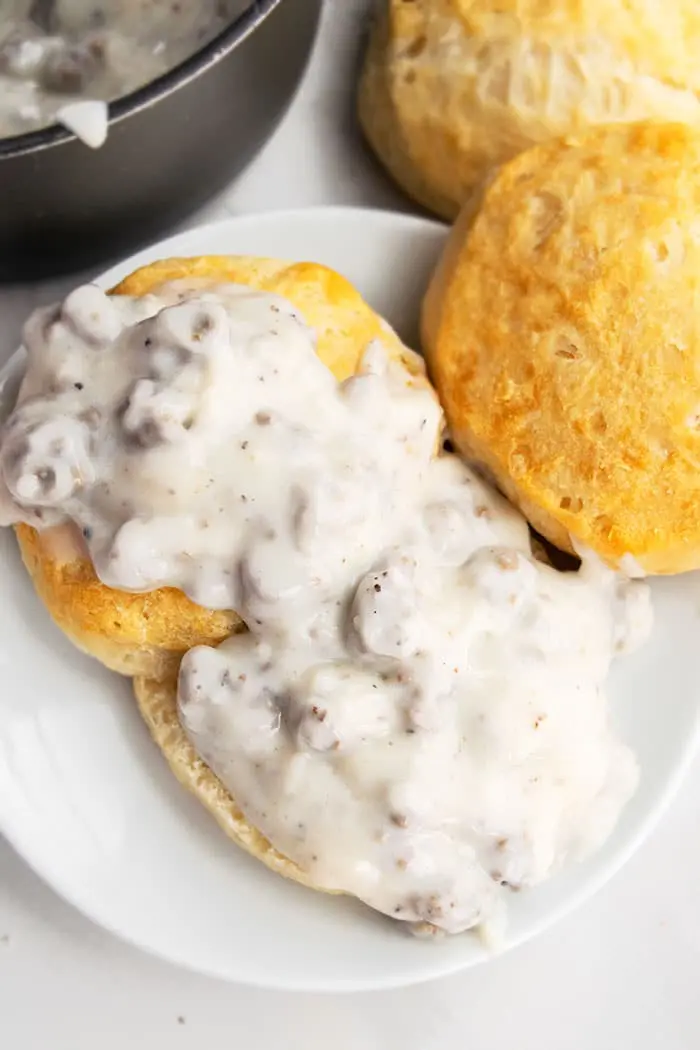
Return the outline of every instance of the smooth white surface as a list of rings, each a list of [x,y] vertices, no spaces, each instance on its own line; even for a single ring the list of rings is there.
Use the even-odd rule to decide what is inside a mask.
[[[152,746],[124,682],[77,653],[49,621],[20,563],[13,534],[7,529],[0,536],[0,571],[9,601],[0,605],[0,652],[5,680],[13,685],[0,699],[0,827],[25,859],[64,897],[106,928],[159,956],[204,973],[264,987],[318,991],[352,991],[397,986],[436,977],[489,959],[476,936],[461,936],[435,943],[414,939],[351,899],[311,894],[273,875],[230,846],[206,812],[183,793]],[[588,862],[569,869],[552,882],[510,898],[506,946],[529,939],[594,891],[625,861],[670,798],[695,749],[698,734],[700,658],[696,642],[700,627],[700,578],[688,575],[652,583],[656,623],[650,640],[641,652],[614,665],[608,693],[621,738],[631,746],[641,766],[641,783],[607,845]],[[98,279],[107,288],[139,266],[159,258],[234,252],[322,262],[342,272],[409,342],[416,340],[418,304],[445,239],[445,227],[416,217],[374,210],[325,208],[238,218],[187,232],[138,254]],[[668,689],[676,699],[670,710],[660,702]],[[173,923],[173,915],[187,915],[187,923]]]
[[[120,1050],[238,1046],[246,1050],[328,1050],[460,1050],[464,1047],[488,1050],[697,1050],[700,1030],[700,894],[700,767],[696,763],[680,794],[654,834],[619,876],[581,910],[526,946],[469,973],[408,990],[345,997],[259,992],[194,976],[159,963],[102,933],[53,895],[6,846],[0,845],[0,1044],[14,1050]],[[370,0],[329,0],[321,44],[303,91],[284,126],[252,169],[208,215],[290,205],[341,202],[406,207],[358,147],[350,128],[350,78],[355,60],[359,27]],[[19,322],[34,302],[51,300],[73,281],[24,293],[0,292],[4,357],[16,342]],[[670,684],[661,702],[671,706],[677,701]]]

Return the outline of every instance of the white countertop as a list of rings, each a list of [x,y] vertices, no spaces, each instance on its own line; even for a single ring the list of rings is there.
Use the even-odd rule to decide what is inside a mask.
[[[255,1050],[528,1050],[698,1050],[700,1036],[700,762],[696,764],[679,796],[655,833],[614,881],[579,911],[530,944],[463,975],[408,990],[346,997],[266,993],[204,979],[162,964],[118,942],[73,911],[40,882],[0,838],[0,1046],[5,1050],[158,1050],[230,1047]],[[269,146],[232,190],[194,221],[270,208],[337,203],[407,208],[363,151],[352,123],[351,90],[363,21],[372,0],[330,0],[314,60],[293,109]],[[0,361],[16,346],[19,323],[35,303],[52,299],[72,282],[0,292]]]

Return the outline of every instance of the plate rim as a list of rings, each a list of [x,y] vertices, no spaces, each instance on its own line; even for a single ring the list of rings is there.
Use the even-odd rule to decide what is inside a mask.
[[[364,992],[414,986],[436,980],[494,960],[532,940],[578,909],[619,873],[636,851],[652,834],[681,786],[700,747],[700,695],[696,703],[694,730],[685,739],[677,760],[661,791],[656,794],[639,826],[599,869],[584,878],[566,898],[497,951],[464,956],[455,955],[441,959],[438,946],[426,946],[426,964],[417,972],[405,973],[398,968],[382,978],[363,982],[357,979],[329,978],[324,983],[310,982],[293,974],[283,983],[276,977],[267,982],[255,975],[234,974],[164,949],[113,923],[90,903],[82,902],[60,873],[49,873],[29,841],[25,840],[20,826],[8,828],[5,814],[0,811],[0,832],[16,853],[41,881],[86,919],[123,943],[167,964],[209,977],[267,990],[329,994]],[[91,280],[100,287],[110,287],[129,272],[167,254],[171,247],[192,238],[204,239],[210,234],[219,236],[223,230],[262,224],[313,221],[372,222],[378,225],[393,225],[446,237],[450,229],[446,224],[414,214],[364,206],[342,205],[317,206],[274,209],[226,217],[180,231],[152,244],[110,267]],[[0,368],[0,392],[20,361],[22,350],[18,348]],[[616,828],[608,841],[614,842]]]

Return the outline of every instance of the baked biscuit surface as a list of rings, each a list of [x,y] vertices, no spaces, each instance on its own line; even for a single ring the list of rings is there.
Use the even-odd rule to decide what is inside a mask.
[[[651,573],[672,573],[700,567],[700,134],[678,124],[606,127],[534,148],[504,166],[484,189],[480,203],[462,214],[425,300],[422,329],[429,363],[458,446],[466,455],[483,463],[538,530],[560,547],[570,548],[570,537],[600,554],[608,563],[636,565]]]
[[[415,199],[443,217],[453,218],[473,186],[489,169],[535,143],[593,125],[654,119],[696,122],[700,117],[700,78],[696,58],[700,44],[700,7],[692,0],[632,4],[615,0],[389,0],[370,41],[359,92],[360,119],[370,144],[396,180]]]

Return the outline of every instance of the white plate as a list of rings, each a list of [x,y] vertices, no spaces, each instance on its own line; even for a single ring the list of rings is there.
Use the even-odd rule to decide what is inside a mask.
[[[206,973],[261,986],[313,990],[356,990],[409,984],[481,962],[488,956],[471,934],[431,944],[415,940],[359,904],[310,892],[273,875],[230,843],[200,806],[176,784],[137,714],[127,683],[76,652],[49,620],[21,568],[13,536],[5,529],[0,537],[0,578],[4,581],[0,617],[0,827],[28,863],[65,898],[98,923],[127,940],[169,960]],[[690,576],[653,581],[657,625],[650,645],[615,669],[610,688],[618,730],[637,752],[643,772],[640,787],[608,844],[597,856],[540,888],[512,897],[508,946],[524,941],[585,899],[615,872],[648,832],[677,787],[698,741],[700,672],[700,579]],[[138,255],[101,278],[105,287],[144,262],[166,256],[241,252],[323,262],[345,273],[408,340],[414,340],[421,293],[444,239],[444,227],[415,218],[364,210],[332,208],[240,218],[182,234]]]

